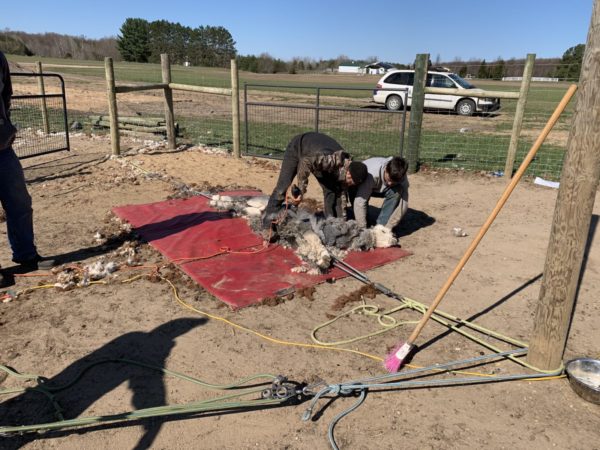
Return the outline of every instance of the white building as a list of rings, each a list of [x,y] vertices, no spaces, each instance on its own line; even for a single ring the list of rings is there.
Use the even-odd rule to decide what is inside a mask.
[[[390,64],[382,62],[375,62],[377,63],[373,63],[366,65],[364,69],[366,74],[383,74],[385,73],[389,70],[395,68]]]
[[[339,65],[338,69],[338,73],[351,73],[355,74],[362,73],[361,66],[358,64],[347,62],[344,63]]]

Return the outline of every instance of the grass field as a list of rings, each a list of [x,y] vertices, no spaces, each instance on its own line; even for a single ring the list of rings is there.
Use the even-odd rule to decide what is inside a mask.
[[[488,120],[484,117],[469,118],[469,126],[480,133],[460,134],[459,117],[455,116],[451,127],[445,115],[434,116],[430,111],[426,113],[429,123],[421,138],[420,151],[421,162],[431,166],[496,171],[503,168],[517,101],[503,100],[499,118]],[[379,75],[358,76],[327,73],[282,74],[259,74],[239,72],[240,88],[247,82],[250,92],[291,93],[289,97],[283,96],[278,100],[300,104],[313,103],[318,85],[322,99],[339,99],[337,103],[343,106],[346,97],[350,106],[357,99],[368,103]],[[329,133],[341,142],[351,143],[353,153],[360,159],[399,149],[399,126],[394,129],[373,127],[373,121],[337,121],[321,126],[320,131]],[[291,136],[315,127],[309,119],[299,123],[293,118],[295,113],[289,112],[289,120],[283,111],[274,123],[265,123],[265,117],[256,119],[249,114],[248,148],[251,154],[279,157]],[[523,132],[517,155],[524,154],[533,140],[531,136],[541,130],[568,87],[568,83],[551,83],[533,82],[530,89],[522,128]],[[201,120],[180,114],[177,118],[184,128],[185,137],[194,142],[231,148],[231,127],[228,118],[205,118]],[[8,55],[9,60],[26,67],[41,59],[46,71],[85,77],[104,78],[104,63],[100,61],[83,61]],[[229,69],[215,68],[172,66],[172,82],[184,84],[214,87],[230,87],[231,77]],[[145,64],[118,62],[114,64],[117,84],[161,82],[161,68],[159,64]],[[533,174],[556,178],[560,175],[565,144],[552,143],[544,145],[529,171]],[[521,83],[492,80],[473,80],[476,86],[486,90],[518,91]],[[572,101],[554,129],[568,133],[573,111]],[[242,128],[242,148],[246,148],[245,138],[246,132]],[[351,88],[362,88],[361,90],[335,89],[336,87]],[[77,112],[73,111],[70,118],[78,117]]]

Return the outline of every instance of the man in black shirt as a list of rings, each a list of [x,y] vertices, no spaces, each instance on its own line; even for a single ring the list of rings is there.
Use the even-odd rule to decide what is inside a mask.
[[[336,140],[324,134],[315,132],[308,132],[296,136],[292,139],[286,148],[278,180],[263,215],[263,228],[268,229],[276,219],[287,197],[291,197],[290,203],[298,205],[306,192],[309,177],[311,173],[316,177],[323,191],[324,199],[324,213],[326,217],[343,217],[343,211],[341,201],[341,193],[348,187],[362,183],[367,175],[367,168],[363,163],[352,161],[350,156]],[[288,190],[291,186],[296,175],[298,192],[287,195]]]
[[[52,267],[54,261],[42,258],[38,253],[34,241],[32,201],[26,186],[23,170],[19,160],[12,147],[17,131],[10,120],[10,110],[12,91],[12,86],[8,62],[4,54],[0,51],[0,202],[5,212],[6,220],[7,234],[11,249],[13,261],[22,265],[26,270],[47,269]],[[6,284],[4,277],[0,274],[0,288]]]

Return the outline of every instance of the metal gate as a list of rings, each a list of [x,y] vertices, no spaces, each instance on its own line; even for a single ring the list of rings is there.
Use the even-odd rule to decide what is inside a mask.
[[[281,159],[286,146],[293,136],[310,130],[326,133],[335,139],[358,160],[376,156],[402,155],[406,121],[406,109],[398,111],[389,111],[371,101],[372,88],[252,84],[244,83],[244,153],[248,155],[270,158]],[[281,97],[280,101],[259,102],[248,100],[250,88],[254,97]]]
[[[18,157],[22,159],[60,151],[70,150],[66,101],[64,80],[59,74],[11,73],[14,90],[21,91],[23,86],[27,91],[38,90],[39,94],[13,95],[10,108],[11,120],[18,130],[13,147]]]

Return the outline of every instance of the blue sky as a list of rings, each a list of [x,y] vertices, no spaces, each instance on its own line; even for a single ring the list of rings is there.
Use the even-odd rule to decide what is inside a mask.
[[[239,55],[266,53],[285,60],[295,57],[327,59],[345,55],[353,59],[364,59],[375,56],[382,61],[412,63],[417,53],[429,53],[432,60],[451,61],[458,57],[464,60],[484,58],[488,61],[524,57],[528,53],[535,53],[538,58],[560,57],[568,47],[585,43],[594,0],[412,0],[408,1],[306,0],[291,2],[284,0],[260,0],[196,1],[174,0],[160,2],[148,0],[56,1],[24,1],[4,0],[0,14],[0,28],[34,33],[51,32],[96,38],[116,35],[127,17],[143,18],[149,21],[162,19],[192,27],[203,25],[224,26],[232,33]]]

